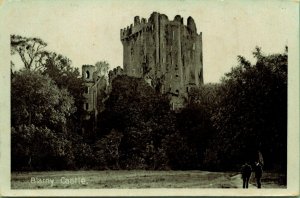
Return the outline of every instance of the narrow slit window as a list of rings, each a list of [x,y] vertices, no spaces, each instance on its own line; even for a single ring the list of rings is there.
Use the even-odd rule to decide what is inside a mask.
[[[90,78],[90,74],[89,71],[86,71],[86,79],[89,79]]]

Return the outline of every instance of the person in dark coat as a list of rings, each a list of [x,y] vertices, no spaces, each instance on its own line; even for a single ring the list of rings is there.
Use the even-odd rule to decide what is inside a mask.
[[[258,162],[256,162],[255,165],[255,170],[254,168],[256,181],[257,185],[257,188],[261,188],[261,179],[263,171],[262,168],[262,164]]]
[[[241,174],[242,174],[243,184],[243,188],[248,188],[248,185],[252,170],[251,166],[246,162],[242,167]]]

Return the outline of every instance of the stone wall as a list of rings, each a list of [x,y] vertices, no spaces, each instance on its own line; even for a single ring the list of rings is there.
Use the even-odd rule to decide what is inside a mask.
[[[180,15],[175,16],[174,20],[170,21],[166,15],[153,12],[148,20],[144,18],[140,19],[137,15],[134,19],[134,23],[124,29],[121,29],[120,34],[121,41],[123,45],[123,59],[124,73],[130,76],[145,78],[147,81],[151,81],[152,86],[161,92],[171,94],[174,108],[179,108],[184,105],[183,98],[186,98],[188,92],[191,87],[198,86],[203,83],[202,39],[202,33],[198,34],[196,26],[192,17],[187,18],[187,25],[184,26],[183,19]]]
[[[105,79],[101,78],[99,74],[96,70],[95,66],[91,65],[83,65],[82,68],[82,78],[84,82],[85,88],[83,95],[85,99],[83,106],[83,109],[88,112],[93,112],[95,117],[96,117],[98,112],[97,109],[97,101],[99,93],[99,90],[105,86],[106,86]],[[84,119],[89,119],[88,117]]]

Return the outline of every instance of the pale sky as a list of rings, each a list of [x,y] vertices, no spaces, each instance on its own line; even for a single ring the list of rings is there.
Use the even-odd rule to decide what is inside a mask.
[[[48,43],[48,50],[63,54],[72,60],[73,66],[80,67],[84,64],[94,64],[98,61],[106,60],[112,68],[123,64],[123,49],[120,40],[120,29],[133,23],[133,18],[137,15],[148,19],[153,11],[166,14],[171,21],[177,13],[182,16],[186,25],[187,16],[192,16],[195,21],[198,33],[202,31],[203,39],[204,82],[218,82],[225,73],[230,71],[231,67],[237,65],[237,55],[241,55],[252,61],[252,52],[256,46],[261,46],[264,53],[281,53],[291,37],[293,25],[298,23],[298,2],[286,0],[278,1],[258,1],[253,0],[243,1],[181,0],[145,1],[127,0],[119,1],[115,0],[109,1],[101,0],[97,1],[9,1],[2,10],[6,12],[5,26],[7,33],[30,37],[38,37]]]

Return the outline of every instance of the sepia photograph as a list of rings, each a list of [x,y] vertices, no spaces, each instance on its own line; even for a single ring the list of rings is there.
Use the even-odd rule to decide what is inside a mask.
[[[0,196],[50,196],[65,195],[79,196],[86,195],[109,196],[179,196],[217,196],[299,195],[299,1],[285,0],[242,1],[234,0],[178,0],[148,1],[144,0],[54,1],[0,1],[1,53],[1,101],[1,154],[1,181]]]

